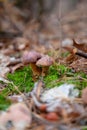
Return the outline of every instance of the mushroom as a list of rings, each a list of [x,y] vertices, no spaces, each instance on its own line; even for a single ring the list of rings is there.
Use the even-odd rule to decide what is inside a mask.
[[[50,65],[51,66],[52,65],[54,61],[53,62],[53,58],[48,56],[49,55],[46,55],[44,56],[36,62],[36,64],[38,67],[42,67],[42,76],[45,76],[47,73]]]
[[[42,56],[43,55],[35,51],[26,52],[28,51],[26,51],[23,55],[22,60],[24,64],[25,65],[30,64],[31,68],[33,72],[33,76],[36,77],[40,75],[41,75],[41,71],[42,71],[40,67],[36,66],[36,64],[37,60],[41,58]]]

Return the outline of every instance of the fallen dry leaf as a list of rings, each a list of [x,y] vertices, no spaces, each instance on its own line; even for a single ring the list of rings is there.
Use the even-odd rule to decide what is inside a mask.
[[[73,46],[79,49],[79,50],[83,50],[82,51],[87,53],[87,44],[83,43],[79,43],[81,44],[77,43],[74,39],[73,42]]]
[[[85,72],[86,74],[87,72],[87,59],[83,58],[80,58],[74,61],[69,65],[71,69],[72,67],[76,72],[81,71]]]
[[[14,127],[14,130],[23,130],[28,126],[30,126],[32,119],[30,112],[30,111],[25,104],[21,103],[19,103],[11,105],[7,111],[1,114],[0,119],[0,129],[7,130],[9,127],[9,130],[13,129]]]
[[[11,70],[10,69],[11,73],[13,73],[18,69],[22,68],[24,65],[21,63],[16,65],[10,68],[12,69]]]
[[[65,62],[69,64],[72,63],[78,59],[76,55],[72,54],[70,54],[66,57],[65,61],[67,61]]]

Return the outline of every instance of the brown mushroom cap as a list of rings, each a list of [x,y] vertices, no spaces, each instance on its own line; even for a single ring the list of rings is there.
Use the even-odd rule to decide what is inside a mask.
[[[24,64],[33,63],[35,62],[43,56],[39,53],[35,51],[29,51],[31,52],[26,51],[23,55],[22,60]]]
[[[36,65],[39,66],[49,66],[53,64],[53,58],[48,56],[47,54],[46,56],[44,56],[36,62]]]

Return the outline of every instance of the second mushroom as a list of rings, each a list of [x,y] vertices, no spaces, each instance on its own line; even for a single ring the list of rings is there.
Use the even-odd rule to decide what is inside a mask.
[[[47,55],[44,55],[39,53],[35,51],[31,51],[29,52],[25,52],[23,56],[22,60],[24,64],[25,65],[26,65],[30,64],[33,74],[33,80],[36,81],[37,80],[39,76],[45,76],[47,73],[50,65],[51,66],[53,63],[53,59]]]
[[[47,55],[44,56],[37,61],[36,64],[38,67],[42,67],[42,74],[40,75],[45,76],[48,72],[49,67],[53,64],[53,58],[52,58]]]

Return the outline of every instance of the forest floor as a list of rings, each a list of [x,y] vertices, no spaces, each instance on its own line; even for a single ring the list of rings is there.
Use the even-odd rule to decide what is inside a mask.
[[[87,130],[87,99],[86,101],[87,95],[87,7],[87,3],[82,3],[77,6],[74,10],[64,16],[62,16],[60,21],[57,15],[57,12],[48,16],[44,16],[41,24],[35,20],[30,21],[26,23],[23,18],[19,18],[19,14],[17,15],[16,9],[9,6],[12,11],[9,15],[9,9],[7,13],[1,8],[0,12],[2,28],[3,31],[0,32],[0,112],[0,130]],[[25,65],[23,61],[23,56],[26,52],[30,52],[35,51],[39,53],[42,57],[47,56],[53,60],[53,64],[49,67],[48,72],[44,72],[43,76],[43,68],[38,67],[41,71],[39,75],[34,73],[30,64]],[[45,61],[48,62],[49,60]]]

